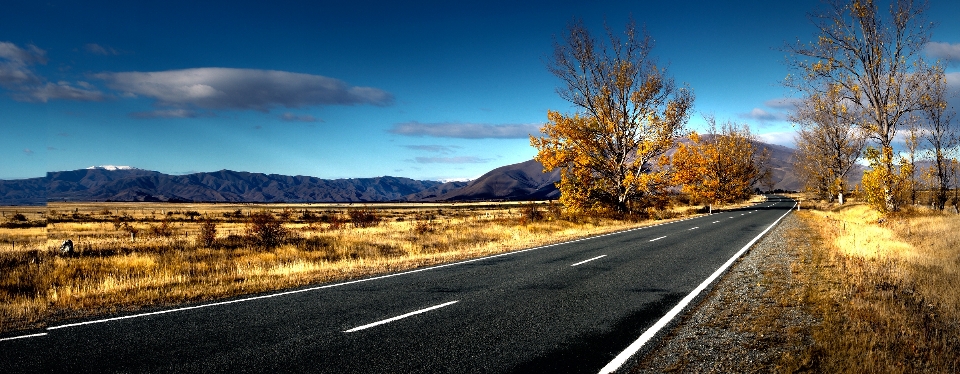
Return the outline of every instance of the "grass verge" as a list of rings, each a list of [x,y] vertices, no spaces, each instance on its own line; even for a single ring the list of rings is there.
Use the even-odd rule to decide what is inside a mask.
[[[960,216],[942,214],[925,210],[910,210],[899,215],[883,217],[864,205],[853,204],[842,207],[826,206],[798,213],[821,243],[806,255],[808,261],[798,266],[797,294],[785,293],[782,298],[798,296],[811,314],[821,322],[810,331],[814,344],[805,352],[784,359],[780,368],[786,371],[807,371],[841,373],[859,373],[960,372],[960,241]]]

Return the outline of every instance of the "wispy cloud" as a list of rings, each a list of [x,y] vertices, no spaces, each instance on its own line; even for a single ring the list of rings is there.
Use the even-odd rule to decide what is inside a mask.
[[[930,57],[944,61],[950,64],[960,64],[960,43],[953,44],[942,42],[928,42],[924,47],[924,52]]]
[[[409,149],[423,151],[439,153],[444,154],[454,153],[456,149],[463,148],[459,146],[430,145],[405,145],[404,147]]]
[[[84,45],[84,50],[89,53],[93,54],[102,55],[118,55],[119,53],[118,51],[110,47],[106,47],[95,43],[89,43]]]
[[[58,148],[50,146],[48,146],[45,148],[49,151],[57,151],[58,149]]]
[[[797,98],[777,98],[775,99],[771,99],[764,102],[765,106],[773,109],[782,110],[791,110],[795,108],[799,104],[801,100]]]
[[[321,122],[323,121],[318,119],[311,115],[297,115],[293,113],[287,112],[281,115],[280,118],[281,120],[289,122]]]
[[[748,113],[743,113],[739,114],[739,117],[745,119],[751,119],[763,122],[780,121],[784,121],[788,119],[787,114],[780,112],[772,112],[759,108],[754,108]]]
[[[161,110],[156,110],[144,112],[135,112],[130,114],[130,117],[139,119],[160,118],[187,118],[210,117],[214,116],[213,114],[205,112],[199,112],[188,109],[159,109]]]
[[[180,108],[196,108],[214,110],[224,109],[268,111],[276,107],[296,108],[321,105],[364,105],[387,106],[393,103],[393,95],[377,88],[351,86],[340,80],[323,76],[281,71],[225,68],[195,68],[191,69],[151,72],[113,72],[96,74],[95,77],[106,82],[108,87],[131,96],[141,96],[155,99],[157,105]]]
[[[491,124],[449,123],[420,123],[416,121],[396,124],[388,132],[406,136],[423,136],[472,139],[492,138],[509,139],[526,139],[532,134],[539,134],[539,125],[533,124],[503,124],[499,125]]]
[[[34,153],[34,151],[28,148],[24,148],[23,151],[24,154],[28,156],[32,156]]]
[[[92,85],[81,81],[74,84],[64,81],[60,81],[56,83],[48,82],[44,84],[35,86],[21,87],[18,93],[11,95],[16,99],[21,101],[38,102],[47,102],[51,100],[97,101],[102,101],[107,97],[100,91],[95,89]]]
[[[414,158],[414,162],[424,164],[433,164],[437,163],[448,164],[457,164],[480,163],[487,163],[493,159],[475,157],[473,156],[461,156],[459,157],[418,157]]]
[[[87,82],[74,82],[60,81],[56,83],[48,82],[42,77],[35,73],[32,66],[38,64],[47,64],[46,52],[32,44],[23,49],[10,42],[0,42],[0,87],[10,91],[11,97],[18,101],[37,102],[46,102],[54,99],[84,101],[100,101],[104,99],[105,95]]]

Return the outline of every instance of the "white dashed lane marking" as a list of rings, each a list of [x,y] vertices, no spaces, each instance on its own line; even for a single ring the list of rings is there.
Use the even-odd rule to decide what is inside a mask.
[[[440,308],[451,305],[460,301],[458,300],[422,309],[402,315],[379,321],[365,325],[360,326],[355,328],[343,331],[345,333],[349,333],[366,329],[395,321],[415,315],[423,313]]]
[[[577,266],[591,261],[596,260],[607,256],[605,255],[601,255],[596,257],[579,262],[571,265],[571,267]]]

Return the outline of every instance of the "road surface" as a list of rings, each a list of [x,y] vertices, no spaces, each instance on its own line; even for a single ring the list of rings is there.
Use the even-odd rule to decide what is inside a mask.
[[[0,339],[0,372],[241,372],[426,373],[562,372],[595,373],[607,366],[645,332],[723,265],[795,206],[793,200],[772,196],[769,201],[750,207],[609,235],[430,268],[350,282],[315,286],[209,304],[188,305],[178,309],[157,310],[151,314],[123,315],[59,325]]]

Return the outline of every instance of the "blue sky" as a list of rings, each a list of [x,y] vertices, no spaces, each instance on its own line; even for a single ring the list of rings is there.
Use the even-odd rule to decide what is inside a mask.
[[[575,111],[554,92],[560,82],[544,68],[555,39],[576,16],[601,37],[604,22],[619,32],[630,15],[656,40],[653,54],[677,82],[689,84],[697,96],[691,128],[703,126],[702,113],[746,123],[765,140],[789,145],[793,131],[779,102],[793,94],[779,83],[788,73],[782,48],[787,42],[813,40],[814,28],[805,15],[820,6],[818,1],[773,2],[769,1],[706,2],[622,1],[568,2],[545,1],[313,2],[99,2],[6,0],[0,15],[0,179],[38,177],[49,171],[70,170],[96,165],[126,165],[174,174],[225,169],[327,178],[401,176],[419,179],[472,179],[498,166],[529,160],[536,154],[526,137],[546,120],[546,110]],[[932,2],[928,18],[937,24],[932,40],[941,43],[941,56],[955,56],[949,69],[955,88],[960,82],[960,3],[944,0]]]

